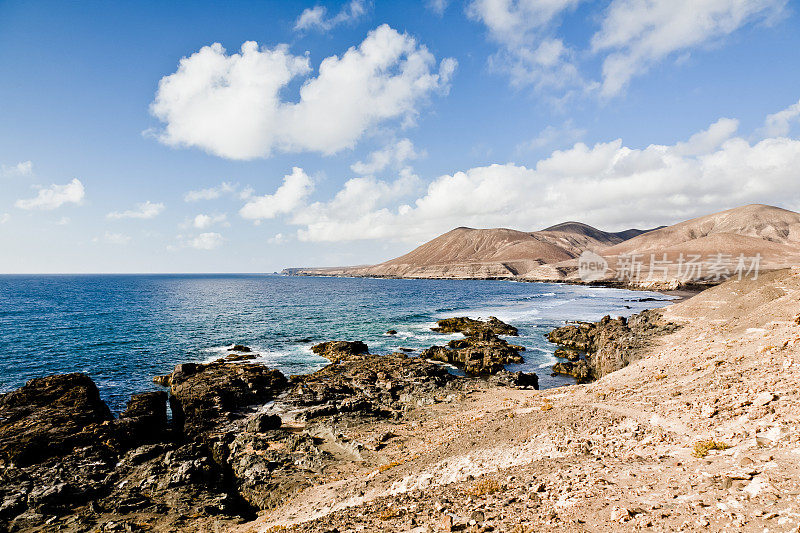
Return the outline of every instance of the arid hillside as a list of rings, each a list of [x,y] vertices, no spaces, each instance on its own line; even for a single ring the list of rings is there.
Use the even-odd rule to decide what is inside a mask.
[[[418,278],[486,279],[517,279],[529,281],[612,282],[642,287],[673,288],[688,283],[716,283],[730,276],[789,267],[800,263],[800,214],[773,206],[753,204],[650,230],[632,229],[614,233],[603,231],[579,222],[565,222],[540,231],[526,232],[502,228],[488,229],[457,228],[422,245],[402,256],[376,265],[352,267],[285,269],[286,274]],[[590,280],[582,279],[579,258],[586,250],[602,256],[608,268],[602,278]]]

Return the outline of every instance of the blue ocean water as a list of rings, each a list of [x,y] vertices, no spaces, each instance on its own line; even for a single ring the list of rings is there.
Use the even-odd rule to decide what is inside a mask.
[[[77,371],[92,375],[112,410],[121,411],[131,393],[158,388],[152,382],[153,376],[170,372],[176,363],[210,361],[222,355],[234,343],[246,344],[256,350],[260,361],[289,375],[314,371],[328,362],[309,351],[313,344],[328,340],[364,340],[373,353],[389,352],[401,347],[417,349],[443,343],[460,335],[439,335],[429,330],[438,318],[461,315],[484,318],[493,315],[519,328],[521,337],[512,341],[526,347],[525,362],[510,369],[538,372],[542,388],[571,383],[569,378],[550,376],[554,348],[542,335],[567,320],[597,320],[606,314],[626,316],[644,309],[668,305],[668,299],[661,294],[569,285],[499,281],[414,280],[295,277],[269,275],[0,275],[0,392],[17,388],[33,377]],[[398,330],[396,337],[385,334],[388,328]]]

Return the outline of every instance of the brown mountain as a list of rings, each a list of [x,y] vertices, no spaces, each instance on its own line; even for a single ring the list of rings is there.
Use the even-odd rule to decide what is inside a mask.
[[[570,221],[533,232],[525,232],[503,228],[487,229],[457,228],[430,241],[402,256],[377,265],[356,267],[288,269],[284,272],[294,274],[467,279],[508,278],[549,281],[580,281],[577,259],[583,251],[590,250],[605,257],[609,265],[606,280],[611,281],[621,276],[624,261],[634,254],[642,264],[643,277],[651,277],[650,281],[636,283],[641,286],[661,287],[652,281],[658,272],[672,286],[685,273],[677,265],[681,258],[698,257],[703,269],[695,280],[703,278],[709,267],[721,253],[726,257],[732,272],[739,256],[751,259],[760,254],[760,270],[769,270],[800,264],[800,214],[773,206],[753,204],[650,230],[628,230],[620,232],[606,232],[579,222]],[[651,257],[662,261],[665,257],[669,264],[664,271],[648,271]]]

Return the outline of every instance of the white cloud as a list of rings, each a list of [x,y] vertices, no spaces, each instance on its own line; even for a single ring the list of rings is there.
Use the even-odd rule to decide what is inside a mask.
[[[541,149],[547,147],[551,148],[560,145],[570,145],[584,137],[587,132],[585,129],[576,127],[571,119],[566,121],[559,127],[550,125],[546,127],[534,138],[528,141],[521,143],[517,146],[517,151],[521,152]]]
[[[327,8],[319,5],[312,8],[305,9],[298,18],[293,29],[297,31],[313,30],[322,31],[328,31],[339,25],[356,21],[366,13],[366,3],[362,0],[352,0],[340,10],[339,13],[332,17],[327,17]]]
[[[594,52],[608,53],[603,62],[603,77],[601,94],[607,97],[616,95],[623,91],[633,77],[647,71],[652,65],[677,52],[682,52],[729,35],[748,23],[773,19],[784,9],[787,0],[613,0],[604,15],[600,29],[592,38],[591,47]]]
[[[16,201],[15,206],[21,209],[29,210],[33,209],[52,210],[69,203],[78,204],[82,202],[85,195],[85,190],[83,184],[75,178],[65,185],[58,185],[54,184],[47,188],[41,188],[36,197],[29,199],[21,199]]]
[[[513,85],[520,86],[531,85],[539,89],[554,89],[562,91],[587,90],[591,87],[582,79],[574,60],[574,52],[567,47],[561,38],[554,35],[558,20],[562,14],[576,7],[582,0],[473,0],[466,9],[469,17],[482,23],[487,27],[490,39],[501,45],[501,50],[491,58],[490,65],[508,74]]]
[[[155,203],[148,201],[137,204],[135,209],[119,212],[110,212],[107,214],[107,218],[112,219],[124,219],[128,218],[135,219],[150,219],[154,218],[164,211],[165,207],[163,203]]]
[[[268,239],[268,243],[273,244],[282,244],[286,242],[287,240],[286,236],[281,233],[277,233],[272,237]]]
[[[800,121],[800,101],[785,109],[773,114],[768,115],[764,123],[763,131],[766,136],[786,136],[790,131],[792,122],[796,122]]]
[[[191,224],[194,228],[201,229],[205,229],[210,227],[216,224],[220,224],[225,222],[227,218],[226,214],[212,215],[203,214],[199,214],[194,217]]]
[[[646,228],[751,203],[762,203],[791,207],[800,205],[800,186],[796,169],[800,167],[800,139],[773,136],[752,143],[736,133],[737,120],[723,118],[684,141],[669,145],[652,145],[642,148],[630,148],[618,139],[589,146],[580,142],[568,149],[554,151],[531,167],[511,163],[490,165],[438,177],[429,183],[425,192],[414,199],[408,196],[416,190],[415,176],[407,175],[392,183],[363,177],[349,180],[331,201],[299,205],[287,218],[288,223],[298,226],[297,238],[307,241],[342,241],[368,239],[400,240],[419,243],[458,226],[489,227],[509,227],[532,231],[566,220],[579,220],[611,231],[634,227]]]
[[[309,151],[331,154],[353,147],[368,130],[389,121],[400,119],[407,124],[414,119],[422,102],[434,92],[447,90],[456,65],[455,59],[445,58],[438,66],[433,55],[413,38],[384,25],[369,33],[363,42],[342,55],[327,57],[321,62],[317,77],[305,79],[296,102],[282,100],[281,93],[294,78],[311,73],[309,56],[291,56],[286,45],[259,49],[257,43],[249,41],[242,45],[241,52],[229,55],[218,42],[181,60],[177,72],[161,79],[151,112],[166,124],[158,139],[169,146],[197,147],[219,156],[234,159],[250,159],[270,156],[274,151],[291,152]]]
[[[694,49],[716,43],[748,24],[775,21],[782,13],[788,0],[613,0],[601,11],[583,19],[590,21],[599,20],[599,28],[592,36],[588,47],[567,44],[565,32],[561,31],[561,20],[584,0],[472,0],[467,9],[469,17],[484,24],[491,40],[501,47],[490,59],[490,65],[507,73],[514,86],[534,86],[537,90],[553,92],[562,98],[579,93],[598,93],[606,98],[615,96],[624,91],[631,80],[672,55],[677,63],[684,63]],[[601,58],[602,64],[602,81],[587,81],[580,71],[580,62],[593,57]]]
[[[197,190],[188,191],[184,196],[184,201],[189,202],[194,202],[202,200],[213,200],[227,194],[235,194],[237,190],[237,186],[224,181],[219,186]]]
[[[68,217],[61,217],[56,223],[56,225],[62,226],[67,225],[70,223],[71,219]]]
[[[187,244],[191,247],[200,250],[212,250],[222,245],[224,240],[221,234],[213,232],[202,233],[190,240]]]
[[[15,165],[9,166],[4,165],[0,165],[0,175],[5,176],[29,176],[33,174],[33,164],[29,159],[28,161],[20,162]]]
[[[1,215],[0,216],[0,224],[4,224],[8,222],[11,218],[11,216],[9,213],[5,213]]]
[[[123,245],[128,243],[132,238],[122,233],[114,233],[106,231],[102,239],[103,242],[110,244]],[[97,242],[99,239],[93,239]]]
[[[377,151],[372,152],[367,158],[366,162],[359,161],[351,165],[351,169],[357,174],[364,175],[371,175],[383,170],[392,164],[399,166],[403,164],[407,161],[416,159],[421,156],[415,149],[413,144],[409,139],[404,138]]]
[[[449,4],[449,0],[426,0],[426,7],[437,15],[441,17],[446,10]]]
[[[310,177],[300,167],[294,167],[292,173],[284,177],[283,183],[273,194],[253,197],[241,208],[240,215],[244,218],[254,220],[275,218],[277,215],[291,212],[301,205],[308,196],[313,191],[314,185]]]

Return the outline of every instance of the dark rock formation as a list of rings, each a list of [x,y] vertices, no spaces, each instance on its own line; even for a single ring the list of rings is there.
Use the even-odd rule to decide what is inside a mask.
[[[394,434],[384,432],[362,443],[347,440],[340,428],[371,428],[375,422],[394,422],[419,409],[463,395],[466,388],[485,381],[455,376],[440,364],[401,353],[373,356],[363,342],[337,342],[318,344],[315,350],[335,362],[312,374],[285,378],[281,373],[258,364],[231,361],[229,356],[208,364],[184,363],[154,381],[170,388],[170,397],[164,391],[135,394],[117,420],[113,418],[90,378],[79,373],[33,380],[17,391],[0,396],[0,531],[36,530],[81,531],[200,530],[204,520],[208,530],[225,530],[242,519],[254,519],[256,512],[271,509],[304,488],[328,480],[333,472],[348,470],[344,462],[364,461],[362,454],[376,453]],[[485,327],[466,322],[467,338],[441,350],[458,354],[473,373],[496,372],[489,384],[513,387],[537,388],[537,375],[502,370],[503,361],[519,360],[517,349],[497,337],[496,331],[512,331],[494,320]],[[172,408],[172,422],[167,420],[167,400]]]
[[[115,434],[125,450],[144,444],[162,441],[167,437],[167,392],[159,391],[134,394],[129,401],[126,409],[119,417],[115,424]]]
[[[490,382],[497,385],[525,389],[539,389],[538,377],[536,373],[516,372],[512,372],[505,370],[501,370],[489,378]]]
[[[242,411],[246,407],[264,403],[273,398],[286,387],[287,381],[283,374],[259,364],[245,363],[228,363],[224,361],[217,361],[207,364],[178,364],[169,379],[173,417],[174,422],[187,436],[196,437],[208,431],[219,431],[232,421],[242,418]]]
[[[235,344],[233,347],[228,349],[230,351],[248,353],[252,351],[252,350],[249,346],[239,344]]]
[[[575,378],[578,383],[587,383],[596,379],[595,374],[592,368],[586,360],[582,359],[573,362],[559,362],[552,366],[553,373],[558,374],[571,376]]]
[[[314,353],[328,359],[333,363],[337,363],[344,358],[368,354],[368,348],[366,344],[360,341],[329,341],[315,345],[311,348]]]
[[[567,351],[557,351],[556,355],[567,358],[570,362],[556,364],[553,368],[554,372],[573,376],[583,382],[601,377],[611,372],[618,370],[639,359],[644,348],[649,345],[654,337],[675,331],[679,326],[664,320],[659,310],[646,310],[627,319],[607,316],[596,323],[583,322],[558,328],[547,334],[548,340],[570,350],[584,352],[588,355],[586,361],[576,358]]]
[[[398,333],[397,330],[391,329],[387,331],[387,335],[396,335]]]
[[[487,322],[463,317],[456,317],[440,320],[433,330],[444,333],[460,332],[464,334],[466,338],[451,340],[446,347],[440,346],[434,346],[421,352],[422,357],[452,364],[462,369],[469,375],[487,375],[496,373],[504,369],[507,364],[523,362],[523,358],[519,355],[520,347],[512,345],[497,336],[501,334],[506,335],[518,335],[516,328],[500,321],[495,317],[491,317]]]
[[[489,331],[497,335],[503,335],[518,336],[518,329],[506,323],[504,323],[495,317],[489,317],[488,321],[483,321],[466,317],[453,317],[444,319],[438,321],[438,325],[431,330],[441,333],[454,333],[458,332],[462,333],[466,336],[472,336],[483,331]]]
[[[84,374],[75,373],[33,379],[20,389],[0,396],[0,464],[28,465],[40,462],[50,457],[67,454],[77,447],[89,445],[102,440],[113,418],[107,406],[100,398],[98,389],[92,380]]]

